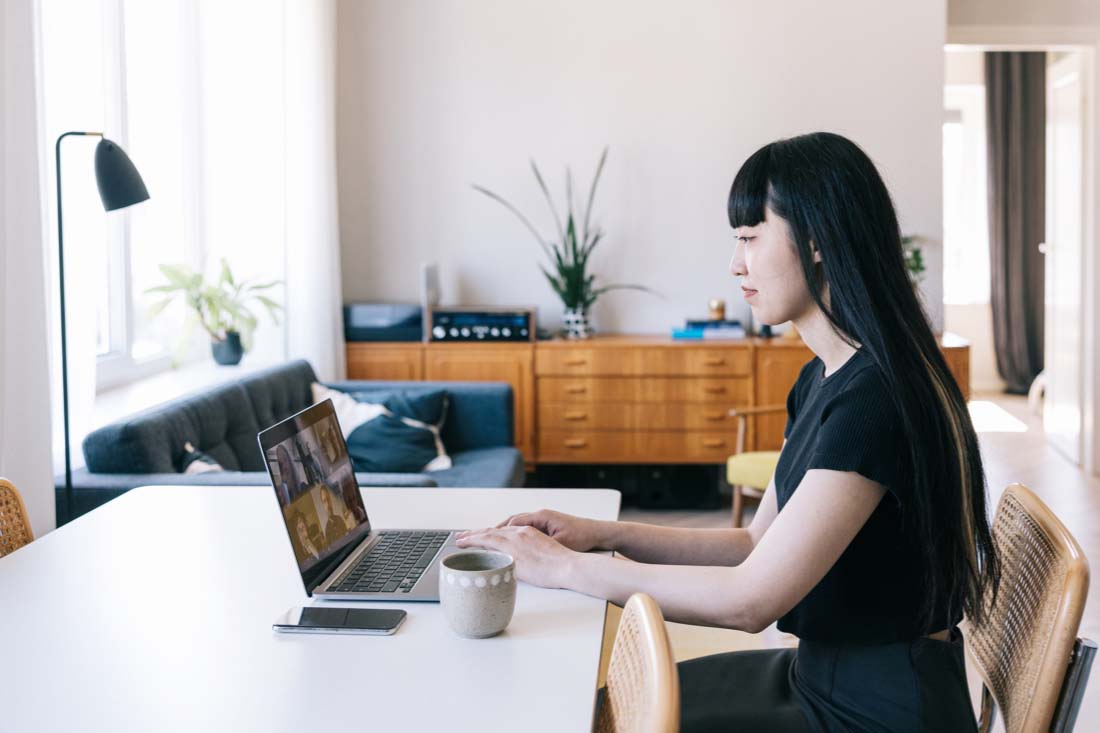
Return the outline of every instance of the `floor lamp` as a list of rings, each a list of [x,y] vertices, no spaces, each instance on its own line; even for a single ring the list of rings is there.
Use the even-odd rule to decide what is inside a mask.
[[[65,480],[65,522],[73,520],[73,495],[70,440],[69,395],[68,391],[66,313],[63,230],[61,142],[67,136],[95,136],[101,138],[96,148],[94,168],[100,197],[105,211],[113,211],[147,200],[149,195],[142,178],[123,149],[99,132],[85,132],[73,131],[64,133],[58,137],[55,146],[58,232],[58,267],[59,271],[61,366],[64,436]]]

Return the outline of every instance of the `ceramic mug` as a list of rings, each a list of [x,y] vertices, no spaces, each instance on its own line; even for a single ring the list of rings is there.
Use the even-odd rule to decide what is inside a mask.
[[[450,554],[442,559],[440,569],[440,602],[448,624],[455,633],[468,638],[486,638],[498,634],[506,628],[514,612],[517,584],[514,559],[509,555],[495,551],[471,550]]]

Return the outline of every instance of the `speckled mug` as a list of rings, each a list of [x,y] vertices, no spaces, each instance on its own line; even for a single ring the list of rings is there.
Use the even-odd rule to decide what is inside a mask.
[[[484,638],[494,636],[504,630],[512,618],[516,596],[515,562],[511,556],[500,552],[475,550],[454,553],[443,558],[440,569],[440,600],[443,612],[452,630],[461,636],[469,638]]]

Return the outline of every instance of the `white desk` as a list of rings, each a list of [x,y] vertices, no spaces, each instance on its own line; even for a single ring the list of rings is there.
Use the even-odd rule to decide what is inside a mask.
[[[393,637],[275,635],[270,624],[284,609],[307,602],[272,490],[260,487],[143,487],[133,491],[0,560],[0,728],[6,731],[408,731],[588,731],[591,725],[606,603],[579,594],[520,585],[514,618],[502,636],[485,640],[463,640],[450,632],[437,604],[363,604],[406,608],[409,617]],[[373,525],[382,528],[461,528],[487,526],[508,515],[545,506],[595,518],[617,519],[620,494],[610,490],[375,489],[362,492]]]

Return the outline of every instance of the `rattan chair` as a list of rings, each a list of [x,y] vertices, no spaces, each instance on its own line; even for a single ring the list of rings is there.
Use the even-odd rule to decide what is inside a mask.
[[[759,501],[769,484],[781,454],[777,451],[761,451],[745,452],[744,448],[747,434],[747,417],[783,412],[787,412],[785,404],[763,406],[731,409],[729,415],[737,419],[736,453],[727,459],[727,481],[731,486],[733,494],[732,526],[741,528],[746,500]]]
[[[1002,712],[1006,733],[1021,731],[1072,731],[1096,649],[1094,641],[1076,638],[1088,590],[1088,564],[1081,547],[1052,511],[1026,487],[1016,483],[1007,488],[998,504],[992,535],[1002,561],[1002,582],[995,600],[987,596],[983,623],[972,624],[967,636],[968,653],[984,682],[979,731],[990,731],[998,707]]]
[[[629,598],[625,606],[614,641],[607,676],[606,693],[599,708],[596,729],[597,733],[674,733],[680,729],[680,699],[678,673],[662,614],[656,602],[648,595],[637,593]]]
[[[28,544],[34,539],[24,503],[19,492],[11,482],[4,478],[0,478],[0,558]]]

